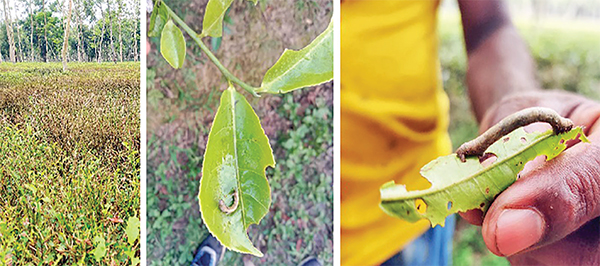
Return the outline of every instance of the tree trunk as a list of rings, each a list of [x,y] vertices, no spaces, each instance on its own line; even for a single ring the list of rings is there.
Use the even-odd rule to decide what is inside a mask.
[[[107,7],[109,24],[110,32],[110,36],[112,55],[112,59],[115,64],[117,61],[114,43],[114,39],[112,22],[112,18],[110,8],[110,0],[107,0],[107,4],[108,8]]]
[[[21,42],[22,42],[21,40],[20,25],[19,27],[18,23],[14,23],[16,24],[17,34],[17,38],[19,53],[19,59],[22,63],[24,61],[23,50]]]
[[[17,42],[15,46],[16,52],[16,61],[18,62],[22,62],[23,60],[23,53],[21,41],[20,27],[18,23],[18,18],[16,18],[14,22],[10,19],[12,24],[11,25],[14,35],[14,30],[16,27]],[[14,11],[14,7],[9,7],[9,14],[12,14]],[[14,41],[14,37],[13,35],[13,39]]]
[[[34,29],[33,18],[34,18],[33,11],[33,0],[31,0],[30,5],[30,18],[31,22],[30,41],[30,59],[32,63],[34,60],[34,55],[33,36]]]
[[[137,30],[138,22],[137,24],[135,19],[134,22],[133,35],[134,53],[134,61],[137,62],[139,57],[138,52]]]
[[[119,61],[122,62],[123,62],[123,49],[122,32],[122,28],[121,24],[120,15],[122,11],[122,0],[118,0],[119,8],[118,6],[117,18],[119,29]]]
[[[66,24],[65,26],[64,37],[62,53],[62,59],[63,71],[67,71],[67,58],[68,46],[68,42],[70,27],[70,23],[72,7],[72,1],[68,0],[69,2],[69,6]]]
[[[42,0],[42,11],[44,15],[44,32],[45,52],[43,56],[43,58],[44,62],[48,62],[48,49],[47,30],[47,20],[45,10],[45,0]]]
[[[3,0],[5,17],[5,22],[9,44],[9,55],[10,61],[14,63],[16,62],[15,55],[15,45],[13,36],[13,32],[11,26],[11,22],[10,15],[7,8],[7,0]]]
[[[102,14],[102,30],[100,34],[100,43],[97,47],[101,50],[98,51],[98,63],[102,63],[102,44],[104,40],[104,29],[106,25],[105,21],[104,20],[104,13],[102,10],[102,6],[100,6],[100,11]]]
[[[132,18],[133,24],[133,45],[134,47],[133,51],[134,61],[137,62],[138,60],[138,56],[139,50],[138,52],[137,29],[138,23],[135,22],[139,21],[139,16],[140,16],[139,12],[132,12],[133,16],[133,20]],[[134,5],[134,10],[139,10],[139,0],[135,0],[133,1]]]
[[[100,41],[99,45],[97,45],[98,57],[98,62],[101,63],[102,61],[102,50],[103,40],[105,29],[105,24],[104,13],[102,7],[100,3],[98,3],[101,13],[102,23],[102,27],[100,39],[99,41]]]
[[[79,8],[76,1],[74,0],[75,2],[75,10],[77,17],[77,28],[76,33],[77,31],[77,37],[78,41],[77,50],[78,62],[82,62],[81,48],[82,44],[81,39],[81,16]]]

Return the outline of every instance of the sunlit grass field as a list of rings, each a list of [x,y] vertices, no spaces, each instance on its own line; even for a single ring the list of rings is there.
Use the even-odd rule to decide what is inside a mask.
[[[139,62],[113,64],[109,63],[101,64],[91,63],[69,64],[69,70],[63,73],[61,63],[0,63],[0,265],[68,265],[83,264],[118,265],[129,264],[132,257],[139,257],[138,223],[140,203],[140,162],[139,158],[140,138],[140,119],[139,115],[140,91]],[[128,238],[126,231],[129,222],[130,226]]]
[[[565,90],[579,93],[595,100],[600,100],[600,42],[600,27],[596,27],[586,24],[564,21],[560,22],[554,21],[539,23],[524,19],[516,19],[515,24],[528,45],[535,60],[538,68],[537,76],[542,88]],[[451,119],[449,130],[454,149],[463,143],[476,137],[478,133],[478,126],[471,110],[471,106],[466,93],[466,86],[464,80],[466,72],[466,56],[459,13],[446,13],[442,12],[439,18],[440,56],[445,90],[450,98],[451,108]],[[473,226],[459,218],[454,239],[453,265],[509,265],[508,261],[504,258],[498,257],[489,252],[481,236],[480,227]]]

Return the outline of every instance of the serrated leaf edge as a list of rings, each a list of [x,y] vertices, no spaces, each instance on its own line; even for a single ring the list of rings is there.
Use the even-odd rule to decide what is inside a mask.
[[[251,224],[246,225],[243,204],[240,180],[237,151],[237,138],[234,138],[234,143],[236,158],[236,178],[237,186],[239,197],[240,204],[239,209],[241,206],[243,212],[242,217],[244,225],[245,234],[248,240],[252,243],[247,231]],[[268,136],[265,134],[261,124],[261,128],[266,139],[270,152],[272,164],[268,164],[262,169],[264,178],[266,179],[266,169],[268,166],[275,167],[276,163],[271,145],[270,145]],[[259,257],[263,257],[264,255],[260,250],[253,245],[254,251],[258,252],[256,253],[240,250],[235,248],[227,247],[226,248],[237,252],[245,254],[250,254]],[[233,104],[235,104],[235,93],[237,92],[234,87],[230,85],[230,86],[227,90],[231,90],[231,99]],[[204,213],[201,211],[200,198],[200,188],[198,195],[199,202],[198,206],[200,210],[202,220],[205,221]],[[267,187],[269,194],[269,206],[272,201],[270,183]],[[210,233],[222,243],[213,232],[209,226],[205,223],[206,227]],[[259,224],[266,215],[265,213],[255,224]],[[208,138],[206,147],[209,147],[209,143],[212,139]],[[202,173],[203,178],[204,176],[204,162],[203,160]],[[234,131],[235,133],[235,119],[232,119],[233,123]],[[252,112],[255,117],[260,121],[259,117],[257,116],[255,112]],[[208,136],[212,133],[213,127],[211,126]],[[233,117],[235,118],[235,105],[233,109]],[[202,184],[202,178],[200,182]],[[268,185],[268,178],[267,183]]]

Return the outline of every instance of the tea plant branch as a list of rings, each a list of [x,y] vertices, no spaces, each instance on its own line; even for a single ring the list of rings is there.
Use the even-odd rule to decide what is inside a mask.
[[[518,128],[536,122],[545,122],[551,125],[555,134],[563,133],[570,130],[573,126],[573,122],[570,120],[562,117],[552,109],[540,107],[534,107],[530,108],[527,108],[508,116],[492,127],[475,139],[463,144],[457,149],[456,153],[462,162],[466,161],[465,156],[482,156],[487,148],[499,139]]]
[[[209,58],[217,67],[227,80],[232,82],[238,85],[257,98],[261,96],[256,93],[257,88],[254,87],[242,81],[231,73],[228,69],[223,66],[222,64],[210,50],[202,41],[201,38],[204,37],[199,35],[193,30],[175,13],[167,6],[165,2],[161,3],[168,12],[169,16],[199,45],[202,51],[204,51]]]

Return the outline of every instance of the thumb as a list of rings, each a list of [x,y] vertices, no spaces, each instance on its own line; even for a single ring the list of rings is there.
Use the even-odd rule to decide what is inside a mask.
[[[523,175],[520,179],[499,195],[490,207],[483,221],[482,234],[488,249],[499,256],[509,256],[527,249],[531,249],[554,242],[563,238],[589,221],[600,215],[600,146],[587,143],[579,143],[549,162],[545,162],[542,166]]]

